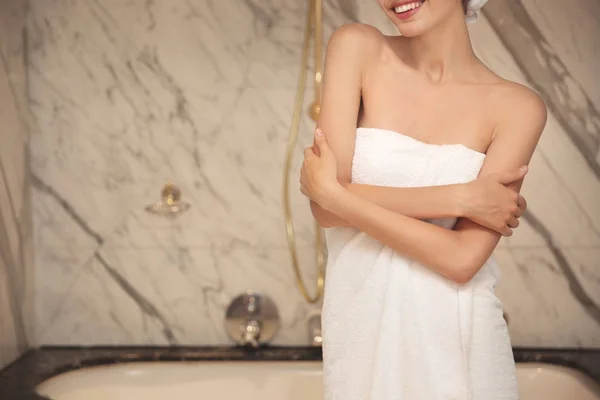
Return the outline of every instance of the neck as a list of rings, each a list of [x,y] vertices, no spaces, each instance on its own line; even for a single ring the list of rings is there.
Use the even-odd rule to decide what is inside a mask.
[[[440,82],[452,78],[458,78],[468,72],[468,67],[475,59],[464,17],[462,12],[450,17],[424,34],[404,39],[405,53],[408,58],[407,62],[416,69],[421,71],[433,82]]]

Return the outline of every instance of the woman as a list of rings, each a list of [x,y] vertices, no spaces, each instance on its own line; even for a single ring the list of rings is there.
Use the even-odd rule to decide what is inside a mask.
[[[499,271],[490,256],[502,235],[510,235],[526,205],[518,194],[526,169],[546,122],[546,108],[538,95],[523,86],[501,79],[474,56],[464,18],[472,15],[475,4],[466,0],[378,0],[380,6],[402,35],[388,38],[372,27],[357,24],[344,26],[332,35],[327,49],[321,114],[313,147],[306,149],[301,176],[301,191],[310,198],[314,216],[326,228],[329,255],[323,317],[325,387],[327,400],[515,400],[518,396],[511,347],[500,303],[493,293]]]

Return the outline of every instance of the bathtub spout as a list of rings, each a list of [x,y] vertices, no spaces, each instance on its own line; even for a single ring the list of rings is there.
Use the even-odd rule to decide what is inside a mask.
[[[261,329],[260,328],[260,323],[255,320],[248,321],[242,336],[241,343],[244,346],[249,346],[253,348],[259,348],[259,338]]]

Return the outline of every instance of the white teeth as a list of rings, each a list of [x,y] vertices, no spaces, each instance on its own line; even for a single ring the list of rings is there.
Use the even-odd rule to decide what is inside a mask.
[[[404,4],[400,6],[395,7],[394,10],[397,13],[401,13],[406,12],[410,10],[414,9],[420,6],[423,2],[424,1],[418,1],[416,2]]]

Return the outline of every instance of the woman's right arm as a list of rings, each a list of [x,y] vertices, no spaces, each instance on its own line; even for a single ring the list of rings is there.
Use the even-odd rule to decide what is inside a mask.
[[[505,222],[507,213],[514,208],[514,196],[501,184],[491,180],[462,185],[455,185],[415,188],[398,188],[351,184],[351,167],[354,150],[356,130],[361,97],[361,90],[369,62],[378,59],[386,39],[373,27],[359,24],[350,24],[342,27],[333,34],[328,44],[324,71],[321,110],[318,126],[325,134],[338,163],[338,179],[343,186],[356,195],[390,210],[413,218],[426,219],[452,217],[464,217],[505,235],[511,234]],[[352,226],[343,220],[311,201],[311,209],[314,217],[323,227],[342,226]],[[514,176],[514,180],[522,179],[522,176]],[[500,181],[511,177],[498,177]]]
[[[377,186],[357,184],[345,184],[346,188],[349,192],[389,210],[417,219],[450,218],[466,218],[506,236],[510,236],[513,228],[518,226],[507,221],[514,221],[513,217],[520,217],[526,209],[526,200],[519,194],[515,202],[514,191],[505,186],[523,179],[527,172],[526,168],[502,174],[498,174],[477,179],[469,183],[439,186],[402,188]],[[325,210],[316,203],[311,202],[311,208],[313,215],[322,227],[347,226],[352,226],[339,217]],[[516,216],[513,212],[516,204],[519,209]]]
[[[461,198],[465,197],[466,188],[462,185],[454,185],[423,187],[390,187],[356,184],[344,182],[346,189],[352,193],[364,199],[377,204],[382,207],[416,219],[426,219],[452,217],[462,217],[463,212]],[[344,226],[351,226],[346,221],[327,211],[314,202],[310,202],[313,215],[322,227]],[[326,137],[330,137],[325,133]]]

